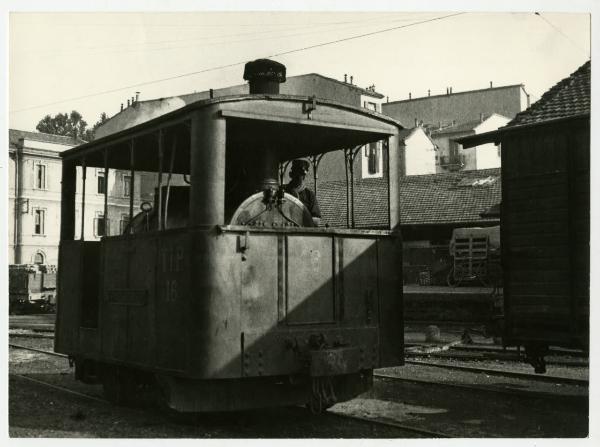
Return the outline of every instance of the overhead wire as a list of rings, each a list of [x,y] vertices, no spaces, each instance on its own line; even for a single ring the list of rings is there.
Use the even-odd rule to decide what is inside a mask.
[[[161,45],[175,43],[195,42],[200,41],[206,43],[208,40],[253,35],[280,33],[283,31],[288,31],[303,30],[309,28],[329,27],[334,24],[336,28],[326,29],[319,31],[325,33],[337,30],[347,29],[348,27],[343,28],[338,25],[349,25],[364,24],[376,20],[386,22],[410,21],[415,19],[405,18],[376,17],[371,19],[333,23],[321,23],[306,24],[284,30],[269,30],[220,35],[202,36],[186,39],[176,39],[159,41],[141,42],[122,45],[122,43],[116,44],[89,47],[83,46],[68,49],[60,48],[48,50],[47,48],[39,49],[22,50],[23,54],[80,54],[84,51],[88,52],[96,50],[109,50],[86,54],[95,54],[118,53],[140,51],[146,51],[167,50],[190,47],[186,46],[177,47],[177,46],[161,48],[149,49],[142,48],[138,50],[132,48],[152,45]],[[211,45],[216,45],[250,41],[245,39],[240,41],[221,41],[211,42]],[[277,35],[273,37],[293,37],[302,34],[293,34],[291,35]],[[123,51],[123,47],[131,47],[131,48]],[[117,51],[110,51],[116,47]],[[251,41],[261,39],[252,39]]]
[[[72,101],[84,99],[134,88],[172,80],[179,79],[195,75],[243,65],[249,61],[245,60],[212,67],[155,80],[141,82],[122,87],[70,98],[40,105],[27,107],[10,111],[9,113],[17,113]],[[442,20],[466,14],[466,12],[459,12],[402,25],[375,31],[319,43],[276,53],[262,57],[267,58],[278,57],[322,47],[366,37],[380,34],[423,24]]]
[[[589,52],[585,50],[577,43],[573,40],[565,33],[546,18],[539,12],[535,12],[534,14],[539,17],[543,20],[556,31],[562,35],[565,38],[574,46],[578,49],[588,58],[590,57],[590,56]]]

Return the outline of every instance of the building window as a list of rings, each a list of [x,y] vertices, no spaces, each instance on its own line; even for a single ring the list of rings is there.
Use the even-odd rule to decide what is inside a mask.
[[[38,164],[35,164],[35,176],[34,185],[35,189],[46,189],[46,165],[40,163],[36,163]]]
[[[363,148],[362,167],[363,178],[382,177],[382,148],[381,142],[375,142],[364,146]]]
[[[39,235],[43,235],[45,234],[44,230],[45,224],[45,210],[41,209],[34,209],[34,234]]]
[[[103,214],[98,214],[94,220],[94,235],[97,237],[108,236],[109,222],[105,219]]]
[[[120,234],[125,234],[125,228],[126,230],[128,223],[129,225],[129,215],[127,214],[123,214],[121,215],[120,226]]]
[[[131,193],[131,176],[123,176],[123,197],[130,197]]]
[[[102,170],[97,173],[97,194],[105,194],[106,190],[106,181],[105,174]]]
[[[45,260],[44,254],[40,252],[37,252],[34,256],[33,263],[36,264],[44,264]]]
[[[364,107],[370,110],[376,111],[378,110],[377,105],[377,104],[372,102],[366,101],[364,103]]]

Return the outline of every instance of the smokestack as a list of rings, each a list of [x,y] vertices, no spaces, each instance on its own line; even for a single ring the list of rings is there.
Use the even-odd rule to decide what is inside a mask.
[[[492,86],[492,81],[490,81],[490,88],[494,88]]]
[[[135,100],[136,104],[139,100],[139,96],[140,92],[138,92],[140,91],[136,92]]]
[[[447,86],[446,93],[448,96],[449,94],[449,89]]]
[[[123,107],[124,109],[123,104],[124,103],[121,103],[120,108],[121,111],[123,111]]]
[[[351,74],[350,79],[350,84],[353,85],[353,77]]]
[[[430,95],[430,89],[428,89],[428,98]]]
[[[246,63],[243,76],[243,79],[249,82],[249,94],[279,94],[279,84],[286,81],[286,68],[283,64],[267,59],[257,59],[257,60]]]
[[[411,92],[409,92],[409,100],[411,100]]]
[[[386,103],[389,103],[389,96],[386,96]]]
[[[344,74],[344,83],[347,83],[347,74]]]
[[[132,96],[131,99],[131,105],[133,106],[135,101],[134,100],[134,96]]]
[[[449,93],[452,94],[452,87],[449,88]]]
[[[131,100],[127,99],[127,107],[131,106],[130,105],[130,101]]]
[[[209,89],[209,98],[212,99],[214,98],[214,93],[213,89]]]

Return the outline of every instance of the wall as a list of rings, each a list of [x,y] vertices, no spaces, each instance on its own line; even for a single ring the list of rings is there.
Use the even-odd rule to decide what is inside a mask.
[[[436,171],[436,154],[435,145],[427,136],[423,130],[420,128],[411,134],[405,141],[406,175],[413,175],[434,174]]]
[[[57,264],[60,217],[60,184],[62,172],[62,165],[57,153],[69,148],[69,146],[56,145],[52,150],[38,150],[32,151],[25,148],[22,156],[21,185],[21,198],[19,208],[22,230],[19,235],[20,257],[16,254],[14,242],[15,230],[15,215],[14,188],[16,164],[13,159],[9,165],[10,169],[9,180],[11,184],[10,192],[12,199],[9,204],[8,216],[9,224],[9,262],[32,263],[37,252],[41,252],[48,264]],[[44,187],[40,189],[35,187],[36,164],[45,165],[46,179]],[[37,209],[45,211],[43,234],[34,234],[35,218],[35,213]]]
[[[37,140],[20,139],[17,148],[11,147],[8,167],[9,193],[8,224],[9,232],[8,263],[33,263],[37,252],[43,253],[45,264],[57,264],[60,235],[62,161],[59,154],[73,146],[38,140],[43,138],[44,134],[32,133]],[[85,239],[98,241],[99,237],[94,231],[94,218],[104,210],[104,196],[97,193],[98,187],[97,175],[102,169],[88,168],[86,184]],[[109,176],[109,217],[114,219],[111,234],[116,234],[119,229],[118,218],[124,213],[129,213],[129,198],[124,196],[123,176],[130,173],[121,171],[110,171]],[[77,168],[76,221],[76,238],[80,238],[81,228],[81,207],[82,173],[81,168]],[[15,160],[17,150],[21,155],[21,193],[19,203],[19,210],[15,210],[15,185],[16,165]],[[35,213],[37,209],[44,210],[44,222],[42,234],[35,234]],[[43,188],[36,188],[36,167],[39,163],[45,166],[45,183]],[[139,209],[140,183],[139,174],[136,174],[134,204],[134,215]],[[15,229],[16,220],[15,211],[19,212],[20,221],[20,231]],[[19,237],[15,248],[15,231]]]
[[[521,85],[509,86],[455,93],[448,95],[439,95],[422,98],[384,103],[382,107],[383,113],[397,119],[406,127],[413,127],[415,118],[427,124],[437,125],[441,122],[446,125],[454,120],[458,123],[479,119],[480,113],[487,115],[497,113],[512,118],[519,112],[525,109],[527,105],[527,97]]]
[[[493,144],[493,143],[483,144],[467,150],[476,152],[476,165],[475,169],[481,169],[496,168],[501,166],[501,154],[500,147]],[[495,114],[486,120],[479,126],[475,129],[475,133],[478,134],[495,130],[506,125],[510,120],[509,118]]]

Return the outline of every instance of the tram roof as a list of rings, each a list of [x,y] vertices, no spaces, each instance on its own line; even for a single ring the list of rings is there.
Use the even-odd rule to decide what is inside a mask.
[[[396,131],[390,131],[388,127],[393,126],[399,130],[403,128],[400,122],[390,117],[368,109],[349,105],[330,100],[303,96],[271,94],[246,94],[221,97],[197,101],[135,126],[62,152],[61,157],[68,159],[74,159],[94,154],[108,147],[121,146],[126,150],[126,144],[133,139],[142,138],[162,129],[168,129],[182,124],[189,119],[189,114],[195,110],[214,105],[228,103],[259,101],[266,101],[273,104],[290,103],[294,102],[320,105],[342,110],[364,118],[375,125],[371,127],[348,125],[324,121],[307,119],[303,120],[291,120],[279,119],[273,115],[268,115],[268,109],[255,112],[235,113],[227,113],[223,111],[222,117],[239,121],[252,120],[255,126],[258,121],[268,122],[274,119],[279,125],[288,126],[301,125],[310,126],[317,135],[313,132],[310,139],[304,139],[310,143],[325,137],[329,128],[329,139],[335,138],[339,139],[339,144],[344,144],[344,139],[339,137],[346,135],[346,140],[354,140],[359,133],[366,142],[378,136],[382,138],[396,133]],[[331,129],[337,129],[340,131],[332,134]],[[289,135],[284,132],[279,133],[288,135],[286,140],[290,140]]]

